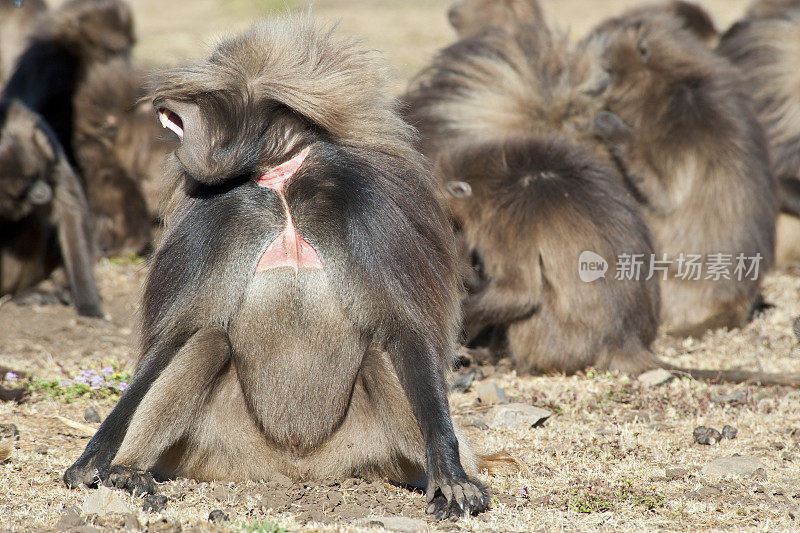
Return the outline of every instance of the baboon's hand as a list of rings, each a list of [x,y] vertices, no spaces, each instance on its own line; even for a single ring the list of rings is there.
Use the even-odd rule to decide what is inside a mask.
[[[100,455],[96,454],[88,457],[81,457],[71,466],[67,469],[63,477],[64,482],[68,487],[73,489],[85,485],[89,487],[96,487],[100,479],[98,472],[101,469],[107,467],[107,462],[101,460]]]
[[[480,513],[488,508],[489,496],[487,489],[481,484],[464,477],[463,479],[431,480],[428,484],[426,495],[428,503],[426,512],[433,515],[438,520],[445,519],[449,517],[463,517]]]
[[[148,472],[120,465],[114,465],[106,469],[99,470],[99,476],[102,482],[105,486],[112,487],[124,490],[135,496],[140,497],[150,494],[156,494],[156,484],[152,475]]]

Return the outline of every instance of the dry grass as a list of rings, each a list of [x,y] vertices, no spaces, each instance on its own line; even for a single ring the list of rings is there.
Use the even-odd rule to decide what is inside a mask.
[[[622,375],[519,378],[513,372],[490,375],[514,400],[545,407],[557,412],[543,427],[521,431],[480,430],[470,424],[483,413],[472,392],[451,397],[454,415],[481,451],[507,450],[524,463],[523,472],[484,477],[496,498],[490,512],[463,521],[429,525],[432,529],[485,531],[598,530],[797,530],[800,500],[800,391],[776,387],[712,385],[682,379],[652,390]],[[0,304],[0,363],[54,379],[103,360],[127,361],[132,355],[135,312],[144,266],[103,262],[98,267],[99,286],[111,319],[101,323],[76,317],[73,311],[58,307],[20,307],[13,303]],[[88,440],[53,416],[82,421],[82,412],[92,404],[105,416],[114,404],[108,400],[67,403],[38,394],[22,405],[0,404],[0,423],[16,423],[21,433],[8,461],[0,464],[0,527],[20,531],[54,527],[66,508],[83,503],[89,490],[68,491],[59,480],[64,470],[79,454]],[[741,331],[716,332],[699,341],[682,343],[663,338],[657,342],[656,352],[674,363],[715,368],[738,367],[776,371],[800,371],[800,353],[790,328],[794,317],[800,314],[798,270],[773,274],[766,283],[765,296],[776,306]],[[316,488],[309,488],[299,504],[284,512],[270,511],[263,498],[281,491],[262,484],[194,484],[178,481],[162,487],[171,498],[164,513],[145,513],[136,499],[119,495],[135,510],[140,524],[163,528],[168,521],[209,530],[208,512],[222,508],[231,516],[231,530],[266,521],[291,529],[353,531],[351,523],[321,509]],[[314,2],[314,12],[325,20],[341,20],[342,31],[362,35],[370,45],[383,51],[398,70],[398,87],[438,48],[453,39],[444,17],[445,0],[422,0],[366,2],[325,0]],[[282,1],[134,0],[140,37],[135,56],[156,65],[205,55],[220,35],[242,29],[264,10],[280,8]],[[393,486],[356,485],[329,489],[359,503],[365,515],[389,513],[421,517],[422,496]],[[630,0],[542,0],[550,18],[579,35],[604,16],[637,2]],[[766,464],[766,477],[711,481],[699,473],[699,468],[714,459],[736,453],[756,455]],[[692,442],[692,429],[701,424],[720,428],[727,423],[739,428],[738,439],[702,447]],[[705,1],[723,28],[744,10],[744,0]],[[744,402],[734,405],[713,403],[714,397],[740,390],[747,392]],[[674,466],[687,469],[687,475],[667,480],[666,471]],[[365,494],[380,494],[365,504]],[[291,2],[302,9],[307,2]]]

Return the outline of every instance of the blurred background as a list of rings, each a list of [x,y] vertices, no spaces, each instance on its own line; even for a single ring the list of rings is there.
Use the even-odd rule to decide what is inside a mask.
[[[129,0],[135,10],[138,41],[134,54],[140,62],[152,64],[173,63],[188,58],[205,56],[220,38],[244,29],[260,17],[288,10],[311,10],[318,19],[339,23],[343,31],[361,37],[371,46],[383,52],[396,70],[401,82],[426,64],[432,53],[454,40],[454,34],[447,21],[446,12],[453,1],[449,0],[151,0]],[[548,18],[559,27],[570,32],[573,38],[579,38],[597,22],[628,7],[649,2],[637,0],[539,0]],[[750,0],[699,0],[710,11],[720,29],[726,28],[744,12]],[[50,4],[57,5],[60,0],[52,0]]]

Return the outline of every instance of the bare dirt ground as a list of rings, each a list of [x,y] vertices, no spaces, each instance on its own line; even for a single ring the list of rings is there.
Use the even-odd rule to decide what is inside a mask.
[[[480,368],[480,376],[466,393],[451,394],[453,415],[480,452],[507,451],[521,462],[521,470],[482,476],[494,495],[491,511],[474,518],[434,523],[424,515],[424,495],[388,483],[354,480],[307,485],[286,483],[199,483],[188,480],[169,481],[158,488],[167,501],[164,509],[146,510],[145,501],[114,491],[121,513],[102,516],[82,514],[79,508],[94,493],[88,489],[68,490],[60,480],[64,470],[76,459],[88,441],[87,430],[99,426],[84,419],[84,412],[91,406],[103,417],[111,411],[114,399],[54,398],[41,389],[21,403],[0,402],[0,424],[14,424],[20,435],[0,438],[0,488],[0,529],[82,531],[137,529],[176,531],[182,529],[248,531],[381,529],[371,517],[410,517],[403,527],[446,531],[609,530],[797,530],[800,517],[800,391],[782,387],[714,385],[679,378],[655,388],[625,376],[589,373],[579,376],[519,377],[503,365]],[[88,368],[98,369],[113,362],[129,369],[135,352],[136,320],[140,287],[148,267],[134,262],[101,260],[95,268],[108,317],[102,321],[78,317],[72,309],[62,306],[19,305],[11,300],[0,303],[0,364],[33,374],[39,379],[62,380]],[[800,269],[773,272],[765,282],[765,299],[775,305],[742,330],[714,332],[699,340],[681,342],[661,337],[655,348],[658,354],[676,365],[712,368],[730,367],[800,373],[800,351],[792,331],[793,318],[800,315]],[[342,19],[341,30],[362,35],[398,68],[399,85],[452,37],[443,16],[447,1],[357,2],[330,0],[315,2],[314,12],[326,20]],[[219,35],[245,27],[261,10],[279,8],[284,2],[191,0],[185,1],[135,0],[140,40],[135,56],[151,63],[174,62],[204,54]],[[474,390],[488,381],[504,388],[510,400],[549,409],[554,414],[540,427],[510,430],[485,427],[487,408]],[[635,2],[620,0],[543,0],[552,19],[578,36],[597,20]],[[757,457],[761,466],[752,474],[717,478],[701,469],[712,460],[736,455]],[[738,436],[709,446],[695,443],[691,432],[699,425],[738,428]],[[721,0],[706,2],[723,28],[743,11],[745,1]],[[218,509],[228,516],[220,525],[209,522],[209,514]],[[0,436],[10,434],[8,427],[0,425]]]

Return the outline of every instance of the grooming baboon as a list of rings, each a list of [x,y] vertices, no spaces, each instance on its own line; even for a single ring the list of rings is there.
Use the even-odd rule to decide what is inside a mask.
[[[584,48],[571,46],[567,36],[551,30],[541,21],[533,24],[517,24],[511,32],[490,28],[482,34],[461,40],[439,52],[431,64],[414,79],[404,99],[406,119],[420,131],[419,149],[432,159],[442,149],[454,143],[484,139],[503,139],[525,136],[533,132],[568,138],[573,141],[585,143],[594,149],[598,145],[591,132],[591,119],[600,106],[597,96],[608,84],[608,76]]]
[[[70,162],[74,164],[72,136],[73,120],[73,98],[77,85],[84,77],[90,65],[105,61],[114,56],[127,54],[134,40],[132,15],[129,5],[122,0],[68,0],[57,8],[44,14],[27,48],[19,58],[3,93],[5,99],[16,98],[43,117],[54,131]]]
[[[652,21],[664,16],[674,18],[680,25],[684,29],[698,38],[710,47],[715,45],[719,35],[716,25],[711,16],[704,8],[697,4],[681,0],[671,0],[663,2],[656,2],[639,6],[629,9],[617,16],[607,19],[594,29],[594,34],[607,33],[627,25],[640,24],[647,20]]]
[[[482,33],[489,27],[512,31],[518,23],[535,22],[543,21],[544,17],[538,0],[461,0],[452,5],[448,12],[448,19],[460,38],[465,38]]]
[[[458,440],[449,414],[444,375],[454,359],[459,296],[452,232],[434,194],[433,182],[409,141],[411,131],[394,111],[381,66],[354,41],[337,39],[303,19],[277,19],[221,44],[208,61],[169,72],[153,99],[162,123],[183,141],[168,164],[175,188],[164,237],[154,255],[143,298],[142,356],[130,386],[64,479],[69,486],[94,483],[97,471],[101,480],[136,492],[153,490],[148,471],[206,479],[268,479],[280,473],[301,480],[354,475],[381,476],[428,487],[429,511],[441,516],[475,513],[487,508],[487,490],[467,476],[476,474],[476,461],[466,442]]]
[[[735,64],[743,75],[746,89],[753,99],[758,117],[766,132],[769,144],[773,172],[778,180],[780,209],[783,214],[778,218],[776,262],[780,265],[797,261],[800,257],[800,224],[797,220],[800,215],[800,91],[800,72],[798,66],[800,59],[800,8],[800,2],[782,2],[784,9],[779,11],[776,2],[760,2],[751,11],[759,7],[772,7],[771,16],[758,17],[754,15],[739,22],[724,34],[717,51]],[[796,8],[790,10],[789,3]]]
[[[27,42],[37,22],[40,15],[46,11],[47,7],[44,0],[0,0],[0,87],[7,80],[18,58],[27,46]]]
[[[101,251],[112,256],[130,252],[141,252],[151,243],[150,226],[157,221],[162,191],[162,177],[166,157],[177,145],[173,135],[164,132],[153,118],[152,105],[139,103],[145,94],[145,71],[131,65],[128,60],[119,58],[93,66],[75,96],[74,150],[77,162],[86,182],[90,204],[95,217]]]
[[[595,33],[591,38],[602,52],[599,61],[609,69],[612,82],[603,96],[608,113],[598,115],[596,130],[614,155],[632,191],[640,201],[655,241],[657,255],[666,255],[672,266],[667,280],[662,283],[662,318],[670,332],[679,335],[700,335],[709,328],[743,326],[759,299],[760,278],[773,264],[776,207],[775,190],[765,139],[740,76],[727,61],[715,55],[683,29],[674,18],[661,16],[624,24],[610,31]],[[694,266],[687,279],[686,258],[700,264],[699,280]],[[727,276],[719,272],[727,268]]]
[[[57,265],[63,264],[70,284],[73,301],[80,314],[102,317],[101,304],[93,276],[93,259],[90,220],[87,203],[80,183],[48,125],[39,117],[17,101],[2,101],[0,108],[0,294],[18,294],[30,288],[48,276]]]

